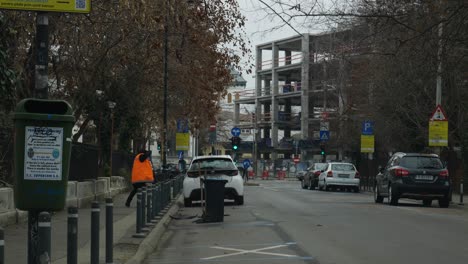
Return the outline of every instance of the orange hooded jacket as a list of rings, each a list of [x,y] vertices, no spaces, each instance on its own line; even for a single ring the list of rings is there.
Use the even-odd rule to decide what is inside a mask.
[[[132,183],[145,182],[153,182],[154,178],[153,176],[153,172],[151,162],[147,159],[145,159],[142,163],[139,159],[140,156],[144,154],[140,153],[135,157],[132,170]]]

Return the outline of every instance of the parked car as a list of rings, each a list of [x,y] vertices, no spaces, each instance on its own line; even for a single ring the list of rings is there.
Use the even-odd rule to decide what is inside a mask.
[[[440,207],[445,208],[449,206],[450,200],[450,193],[451,187],[448,170],[444,166],[439,157],[435,154],[395,153],[389,160],[387,164],[384,168],[380,168],[374,186],[374,199],[376,203],[382,203],[386,196],[388,199],[388,203],[392,205],[397,205],[400,198],[406,198],[422,200],[424,206],[430,206],[433,200],[438,200]]]
[[[306,162],[298,162],[300,163],[296,164],[295,171],[296,178],[300,181],[302,181],[304,177],[308,170],[308,163]]]
[[[187,208],[191,206],[193,201],[201,201],[200,177],[214,177],[224,179],[228,181],[225,186],[225,199],[229,199],[234,200],[236,204],[240,205],[244,204],[244,188],[242,176],[231,157],[227,155],[218,155],[220,156],[211,155],[209,156],[200,156],[193,159],[186,173],[186,177],[184,178],[183,185],[184,204]]]
[[[324,170],[322,170],[319,176],[318,186],[319,190],[324,190],[329,191],[330,189],[341,188],[339,189],[347,188],[352,188],[355,192],[359,192],[360,182],[360,175],[353,164],[349,163],[339,162],[330,162]]]
[[[321,171],[326,169],[328,165],[327,163],[316,163],[307,169],[307,173],[304,176],[302,181],[301,182],[301,187],[304,189],[310,188],[308,189],[312,190],[318,187],[319,177],[321,173]]]

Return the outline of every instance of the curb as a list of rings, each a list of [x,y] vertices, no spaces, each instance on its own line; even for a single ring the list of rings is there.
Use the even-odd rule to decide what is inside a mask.
[[[162,218],[151,231],[145,239],[140,244],[135,255],[125,262],[127,264],[137,264],[141,263],[156,249],[160,242],[160,239],[165,231],[167,226],[168,226],[172,219],[170,216],[176,213],[180,208],[179,204],[182,204],[183,195],[179,195],[179,197],[174,200],[173,204],[169,210],[165,214]]]

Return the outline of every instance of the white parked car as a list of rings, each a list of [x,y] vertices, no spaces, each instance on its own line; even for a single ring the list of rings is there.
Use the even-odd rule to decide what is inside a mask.
[[[212,156],[200,156],[193,159],[186,173],[183,184],[184,205],[189,208],[192,204],[192,201],[201,201],[200,177],[214,178],[227,180],[225,187],[225,199],[229,199],[234,200],[236,204],[240,205],[244,204],[244,182],[241,174],[230,156],[226,155],[216,155]]]
[[[349,163],[337,162],[330,162],[326,168],[322,170],[319,177],[318,184],[319,190],[328,190],[339,187],[340,189],[347,188],[352,188],[355,192],[359,192],[360,180],[360,175],[353,164]]]

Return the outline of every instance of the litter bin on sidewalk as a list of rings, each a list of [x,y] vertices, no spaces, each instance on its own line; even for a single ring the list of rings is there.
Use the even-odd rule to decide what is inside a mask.
[[[14,197],[17,208],[23,210],[44,210],[57,211],[62,210],[65,206],[71,152],[72,130],[75,120],[71,106],[66,101],[58,100],[26,99],[19,102],[13,115],[15,131],[14,165],[15,185]]]
[[[225,185],[227,182],[227,180],[219,179],[211,179],[202,179],[205,187],[206,201],[206,210],[202,220],[205,222],[223,222],[224,218],[224,199]]]

